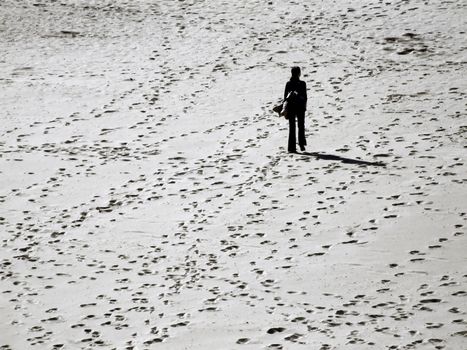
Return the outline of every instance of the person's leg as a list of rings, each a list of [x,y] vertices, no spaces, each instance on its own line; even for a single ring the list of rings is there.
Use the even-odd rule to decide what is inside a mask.
[[[295,113],[289,113],[288,119],[289,123],[289,128],[288,147],[288,151],[291,152],[296,152],[296,137],[295,124],[296,116],[295,118]]]
[[[298,142],[302,151],[303,151],[305,146],[306,146],[305,127],[305,111],[301,111],[297,113],[298,135]]]

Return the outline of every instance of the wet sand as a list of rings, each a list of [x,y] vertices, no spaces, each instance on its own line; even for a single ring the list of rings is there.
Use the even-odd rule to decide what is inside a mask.
[[[0,136],[0,349],[448,349],[467,349],[466,282],[467,168],[466,164],[467,6],[463,1],[338,2],[250,1],[28,1],[4,0],[0,6]],[[300,65],[308,86],[307,153],[287,154],[287,122],[270,111],[283,92],[291,65]]]

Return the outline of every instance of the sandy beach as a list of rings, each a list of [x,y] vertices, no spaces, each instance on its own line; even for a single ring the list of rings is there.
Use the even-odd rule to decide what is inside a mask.
[[[430,349],[467,350],[467,32],[467,3],[463,1],[383,1],[133,0],[1,0],[0,9],[0,349],[157,349],[168,350],[293,349],[330,350]],[[272,112],[295,65],[300,66],[309,90],[306,122],[307,152],[287,153],[288,121]]]

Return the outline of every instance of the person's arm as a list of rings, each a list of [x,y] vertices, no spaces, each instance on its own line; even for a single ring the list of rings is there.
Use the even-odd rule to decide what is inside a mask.
[[[286,100],[289,90],[289,82],[287,82],[285,87],[284,96],[284,101]]]
[[[304,105],[306,111],[307,105],[307,91],[306,82],[303,82],[304,94]]]

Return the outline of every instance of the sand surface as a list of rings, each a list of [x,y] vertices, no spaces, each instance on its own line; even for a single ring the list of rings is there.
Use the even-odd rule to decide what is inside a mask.
[[[467,186],[467,3],[463,1],[246,1],[0,0],[0,349],[357,349],[467,349]],[[283,92],[291,64],[301,66],[310,101],[306,121],[308,145],[306,154],[287,154],[287,122],[270,111]]]

